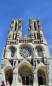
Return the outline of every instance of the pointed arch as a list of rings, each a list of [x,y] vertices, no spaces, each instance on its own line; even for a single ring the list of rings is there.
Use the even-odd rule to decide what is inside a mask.
[[[37,48],[35,48],[37,52],[37,57],[39,57],[43,58],[44,56],[44,50],[43,46],[39,45],[37,46],[35,47]]]
[[[38,82],[39,85],[46,85],[48,82],[48,77],[46,68],[41,66],[38,70],[37,72]]]
[[[5,77],[6,83],[8,81],[11,86],[13,79],[13,69],[9,66],[4,69]]]
[[[9,48],[11,52],[11,57],[14,57],[16,50],[17,49],[13,46],[10,46]]]
[[[33,83],[33,69],[31,65],[26,63],[24,63],[20,65],[18,69],[18,72],[19,78],[21,81],[22,85],[32,85]]]

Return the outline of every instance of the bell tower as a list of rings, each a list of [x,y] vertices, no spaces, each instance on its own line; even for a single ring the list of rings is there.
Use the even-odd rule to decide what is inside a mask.
[[[15,40],[22,37],[22,26],[21,19],[15,19],[17,20],[12,19],[11,21],[10,28],[8,35],[8,40]]]
[[[43,34],[42,33],[44,33],[42,32],[40,21],[39,19],[29,19],[29,37],[35,40],[41,40],[41,38]],[[41,33],[42,32],[42,33]]]

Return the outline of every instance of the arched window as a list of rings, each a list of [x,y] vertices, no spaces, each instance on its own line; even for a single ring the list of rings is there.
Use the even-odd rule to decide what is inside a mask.
[[[16,49],[14,47],[10,47],[11,53],[11,57],[14,57]]]
[[[40,33],[37,33],[37,39],[40,39]]]
[[[43,51],[41,47],[37,47],[37,56],[39,57],[43,57]]]
[[[15,51],[14,49],[11,49],[11,57],[14,57]]]
[[[34,27],[36,32],[36,22],[34,22]]]

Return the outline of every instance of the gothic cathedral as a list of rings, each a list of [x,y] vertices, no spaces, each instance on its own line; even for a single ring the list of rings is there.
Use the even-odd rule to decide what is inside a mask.
[[[10,85],[13,86],[25,86],[23,85],[28,86],[52,86],[52,65],[50,63],[50,57],[49,52],[48,45],[44,37],[43,32],[41,28],[40,20],[38,19],[29,19],[29,36],[28,38],[25,34],[23,38],[22,36],[22,20],[20,19],[12,19],[10,26],[10,29],[8,33],[8,37],[7,40],[6,45],[3,50],[2,63],[0,69],[0,85],[2,81],[4,81],[6,85],[6,81],[8,80]]]

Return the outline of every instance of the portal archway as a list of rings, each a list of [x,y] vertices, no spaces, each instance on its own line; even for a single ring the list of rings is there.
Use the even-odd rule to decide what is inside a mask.
[[[40,68],[37,73],[38,79],[38,84],[41,85],[46,85],[47,83],[47,77],[48,79],[47,74],[47,73],[45,68]]]
[[[6,83],[8,81],[11,86],[13,79],[13,71],[10,67],[6,67],[8,68],[5,68],[5,77]]]
[[[26,63],[22,64],[19,68],[18,73],[19,74],[22,85],[32,85],[33,83],[33,72],[32,67],[28,64],[24,64]]]

